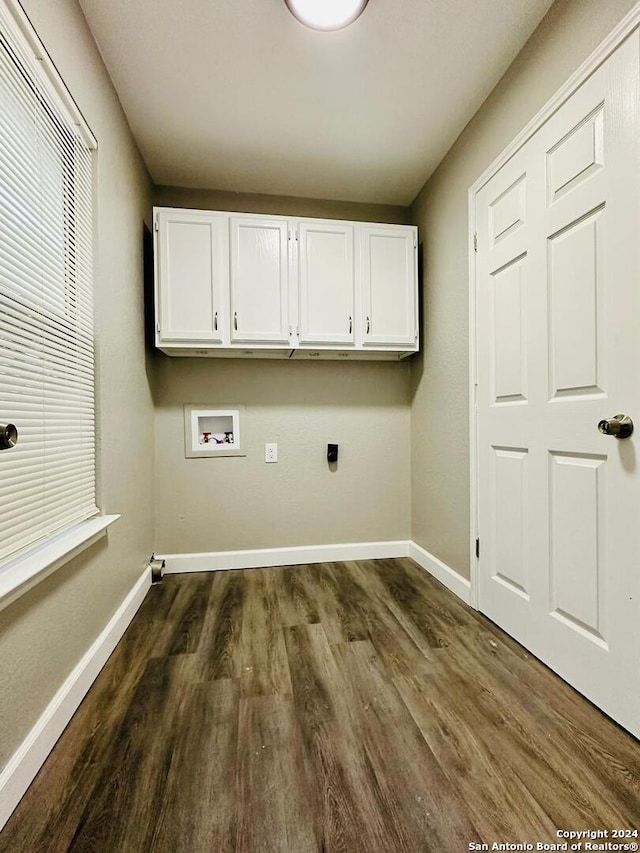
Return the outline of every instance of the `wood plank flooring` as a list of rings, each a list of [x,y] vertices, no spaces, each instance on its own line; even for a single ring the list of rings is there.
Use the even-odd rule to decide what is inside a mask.
[[[0,837],[1,853],[250,853],[275,850],[284,853],[462,853],[474,843],[558,843],[557,829],[640,829],[640,745],[486,619],[465,606],[409,559],[324,564],[233,572],[169,576],[152,589],[127,632]]]

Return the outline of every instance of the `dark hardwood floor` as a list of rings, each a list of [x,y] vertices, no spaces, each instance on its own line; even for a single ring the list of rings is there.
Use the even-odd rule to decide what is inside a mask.
[[[152,588],[138,614],[0,837],[2,853],[149,853],[253,853],[257,851],[369,853],[463,853],[473,842],[558,843],[557,830],[640,829],[640,745],[483,617],[468,608],[408,559],[309,565],[272,569],[171,576]]]

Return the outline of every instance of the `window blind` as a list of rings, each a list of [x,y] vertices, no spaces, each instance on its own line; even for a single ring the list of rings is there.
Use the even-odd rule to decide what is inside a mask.
[[[15,423],[20,437],[16,446],[0,453],[0,561],[95,514],[95,432],[92,279],[92,173],[91,152],[52,86],[47,86],[28,47],[9,20],[0,3],[0,423]]]

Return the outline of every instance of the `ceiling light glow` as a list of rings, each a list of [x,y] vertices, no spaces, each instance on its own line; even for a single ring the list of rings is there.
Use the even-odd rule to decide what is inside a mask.
[[[362,12],[367,4],[368,0],[284,0],[294,16],[302,23],[312,28],[320,30],[338,30],[352,23]]]

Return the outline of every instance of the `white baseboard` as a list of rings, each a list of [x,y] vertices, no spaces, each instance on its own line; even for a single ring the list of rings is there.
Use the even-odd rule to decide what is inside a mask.
[[[35,725],[0,774],[0,830],[3,827],[36,775],[130,623],[141,604],[151,584],[151,571],[147,568],[126,597],[107,625],[59,689]]]
[[[156,558],[165,560],[165,573],[200,572],[269,567],[337,561],[403,557],[409,556],[410,542],[406,540],[381,542],[353,543],[249,550],[178,554],[156,554]]]
[[[410,557],[462,600],[466,604],[470,605],[471,585],[469,581],[425,549],[411,541],[409,552]]]

